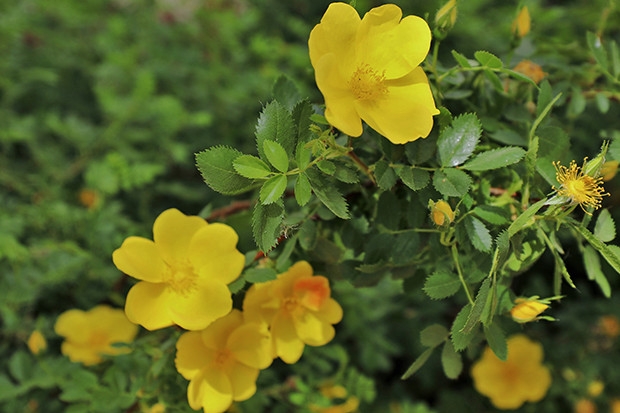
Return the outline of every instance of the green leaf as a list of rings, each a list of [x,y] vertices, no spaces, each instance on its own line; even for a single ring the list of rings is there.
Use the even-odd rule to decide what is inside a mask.
[[[262,111],[258,119],[255,132],[257,149],[261,159],[267,160],[263,143],[266,140],[277,142],[285,151],[290,158],[297,144],[296,137],[296,132],[291,113],[281,104],[277,101],[271,101]]]
[[[492,238],[490,232],[482,222],[473,216],[470,215],[465,218],[465,228],[472,244],[478,251],[485,252],[490,252],[492,245]]]
[[[444,128],[441,132],[437,143],[438,147],[438,152],[441,165],[445,167],[459,165],[466,161],[473,153],[481,135],[481,127],[480,122],[474,113],[466,113],[454,119],[451,126]]]
[[[514,236],[516,233],[530,225],[533,224],[533,218],[536,213],[546,204],[547,198],[543,198],[531,206],[527,209],[512,222],[508,229],[508,233],[510,238]]]
[[[602,272],[599,254],[590,245],[586,245],[583,250],[583,256],[584,266],[589,279],[595,281],[599,286],[605,297],[610,298],[611,294],[611,289],[608,281],[603,272]]]
[[[485,307],[490,290],[491,279],[487,278],[481,284],[475,299],[474,304],[467,318],[467,320],[463,328],[463,333],[468,333],[472,332],[474,328],[480,323],[482,314]]]
[[[263,141],[263,146],[264,154],[267,160],[279,171],[283,173],[288,171],[289,160],[287,152],[284,149],[279,143],[267,139]]]
[[[252,216],[252,226],[254,239],[259,249],[267,254],[276,244],[281,229],[281,225],[284,217],[284,209],[281,201],[266,205],[258,203],[254,208]]]
[[[446,341],[443,347],[441,355],[441,361],[444,372],[446,376],[450,379],[457,379],[463,369],[463,364],[461,355],[457,353],[452,342]]]
[[[386,160],[379,160],[375,165],[375,170],[374,172],[377,184],[382,190],[389,190],[395,185],[397,180],[397,176],[393,168],[389,164]]]
[[[255,186],[256,182],[238,174],[233,165],[234,160],[243,154],[235,149],[223,146],[216,146],[203,151],[196,154],[196,164],[206,184],[215,191],[225,195],[235,195],[252,190]]]
[[[289,110],[292,110],[295,105],[301,98],[301,97],[297,88],[293,81],[291,81],[286,75],[280,75],[276,81],[273,87],[273,93],[275,100]]]
[[[336,169],[336,165],[332,161],[326,160],[322,160],[317,163],[317,167],[324,173],[327,175],[331,175],[330,176],[334,174]]]
[[[336,189],[334,185],[330,182],[318,171],[314,169],[308,169],[306,172],[313,190],[318,199],[333,213],[340,218],[345,219],[349,219],[348,207],[344,198],[340,192]]]
[[[536,82],[531,78],[528,76],[516,71],[506,68],[502,68],[501,73],[503,73],[509,75],[509,76],[527,83],[529,83],[534,86],[536,86]]]
[[[335,178],[342,182],[349,183],[355,183],[359,182],[359,179],[357,170],[352,168],[346,164],[339,162],[335,162],[336,169],[333,174]]]
[[[483,71],[485,76],[491,83],[496,92],[500,93],[501,94],[505,93],[504,87],[502,82],[498,75],[493,71],[488,69],[487,69]]]
[[[536,111],[536,117],[540,116],[546,109],[553,99],[552,90],[551,86],[548,80],[545,79],[541,82],[539,90]]]
[[[314,220],[309,219],[304,222],[300,227],[298,233],[298,240],[301,247],[306,251],[314,249],[317,239],[317,226]]]
[[[472,308],[471,304],[468,303],[460,310],[455,319],[452,325],[451,330],[451,340],[453,344],[456,351],[461,351],[465,349],[469,344],[475,335],[475,331],[465,332],[463,331],[463,327],[464,328]]]
[[[284,193],[286,189],[288,181],[286,175],[277,175],[265,181],[260,190],[259,196],[260,202],[264,205],[272,204],[280,199]]]
[[[422,345],[428,347],[436,347],[449,338],[449,331],[443,326],[439,324],[433,324],[423,329],[420,333],[420,340]]]
[[[608,58],[607,53],[602,43],[600,38],[594,33],[588,31],[586,34],[586,38],[588,46],[598,64],[605,70],[608,71]]]
[[[611,67],[611,71],[614,78],[618,79],[620,75],[620,51],[617,42],[611,39],[610,44],[610,49]]]
[[[586,228],[582,226],[575,221],[569,220],[571,221],[567,221],[571,227],[577,231],[585,240],[589,242],[591,246],[595,248],[611,266],[616,272],[620,273],[620,257],[615,254],[608,246],[601,241],[593,234]]]
[[[461,283],[456,275],[448,272],[441,271],[437,271],[429,275],[424,284],[423,291],[432,299],[442,299],[454,295],[461,287]]]
[[[406,166],[398,169],[397,170],[398,175],[406,186],[415,191],[425,188],[428,184],[430,177],[430,175],[428,171],[416,168]]]
[[[297,147],[295,157],[296,162],[299,169],[303,171],[307,168],[311,160],[312,155],[312,151],[310,147],[306,146],[308,144],[300,142]]]
[[[271,171],[268,165],[259,158],[251,155],[242,155],[233,160],[233,166],[236,172],[242,176],[246,178],[253,179],[258,179],[263,178],[269,175]]]
[[[461,170],[450,168],[435,171],[433,178],[433,185],[442,195],[446,196],[463,197],[468,191],[471,184],[471,179],[467,173]]]
[[[491,53],[485,51],[476,51],[474,54],[474,58],[483,66],[488,67],[492,69],[501,69],[503,66],[502,60]]]
[[[607,209],[603,209],[598,216],[596,221],[594,230],[594,234],[600,241],[605,242],[609,242],[613,240],[616,236],[615,223],[611,215]]]
[[[297,103],[293,109],[292,114],[294,128],[298,143],[305,144],[312,136],[310,128],[312,123],[310,118],[314,114],[310,101],[304,100]]]
[[[508,166],[518,162],[525,156],[526,152],[522,148],[514,147],[505,147],[483,152],[478,154],[462,166],[462,169],[474,171],[483,171],[496,169]]]
[[[8,367],[11,374],[13,378],[19,382],[23,382],[31,378],[33,370],[33,359],[24,351],[16,351],[12,355],[8,361]]]
[[[251,283],[260,283],[269,281],[273,280],[277,278],[277,273],[275,269],[266,267],[260,268],[254,267],[250,268],[243,273],[245,280]]]
[[[451,53],[453,57],[461,67],[466,68],[470,68],[472,67],[467,58],[466,57],[455,50],[452,50]]]
[[[426,362],[432,353],[435,348],[428,348],[415,360],[401,377],[402,381],[403,380],[407,379],[417,372]]]
[[[299,206],[303,206],[307,204],[311,197],[311,186],[308,178],[305,173],[300,173],[297,177],[295,183],[294,190],[295,198]]]
[[[497,323],[494,323],[484,328],[484,332],[487,342],[494,353],[500,360],[505,361],[508,355],[507,341],[504,333]]]
[[[506,210],[502,208],[489,205],[480,205],[475,207],[472,211],[473,214],[485,221],[491,224],[496,225],[504,225],[510,223],[510,218],[509,214]]]

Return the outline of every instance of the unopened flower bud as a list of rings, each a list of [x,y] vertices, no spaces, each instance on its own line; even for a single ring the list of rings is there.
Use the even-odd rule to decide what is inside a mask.
[[[600,173],[606,159],[606,155],[609,143],[605,142],[602,146],[600,152],[596,157],[589,161],[584,164],[583,170],[584,174],[590,176],[594,178],[598,178],[601,174]]]
[[[455,215],[449,204],[446,201],[440,200],[436,202],[429,201],[429,206],[431,209],[431,218],[434,223],[438,226],[450,225],[454,221]]]
[[[510,312],[512,317],[515,322],[520,323],[525,323],[537,320],[539,315],[547,309],[549,305],[540,302],[535,299],[525,298],[516,298],[515,301],[515,305]]]
[[[30,335],[27,341],[27,345],[32,354],[37,355],[43,351],[47,348],[47,342],[45,338],[39,330],[34,330]]]
[[[512,31],[518,38],[522,38],[526,36],[529,32],[531,27],[531,19],[528,7],[526,5],[520,9],[519,13],[515,19],[512,24]]]
[[[435,23],[438,28],[446,30],[454,26],[457,16],[457,0],[449,0],[446,4],[439,9],[435,17]]]

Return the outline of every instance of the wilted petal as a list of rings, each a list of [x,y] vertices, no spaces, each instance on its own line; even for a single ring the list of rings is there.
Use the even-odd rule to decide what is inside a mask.
[[[161,213],[154,222],[153,231],[154,241],[159,252],[164,261],[171,265],[177,262],[184,262],[187,256],[191,239],[196,232],[207,225],[205,220],[197,216],[188,216],[173,208]]]
[[[129,291],[126,298],[125,309],[125,313],[128,319],[132,322],[143,326],[148,330],[154,330],[167,327],[174,324],[168,307],[169,297],[166,284],[158,283],[156,284],[142,281],[133,286]]]
[[[140,237],[136,237],[132,236],[127,238],[118,249],[115,250],[112,255],[113,262],[118,269],[128,275],[137,279],[152,282],[162,282],[167,267],[153,241]]]
[[[219,281],[227,285],[238,278],[242,271],[245,263],[245,256],[235,248],[238,241],[238,236],[232,227],[224,224],[216,223],[208,225],[195,233],[190,244],[188,254],[190,261],[200,276]]]

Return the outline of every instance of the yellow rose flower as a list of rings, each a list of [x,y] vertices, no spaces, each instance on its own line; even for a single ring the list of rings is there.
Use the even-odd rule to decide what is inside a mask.
[[[68,356],[71,361],[82,363],[87,366],[98,364],[103,360],[101,355],[117,355],[130,352],[129,348],[112,346],[113,343],[129,343],[133,341],[138,331],[138,327],[129,321],[122,310],[103,305],[99,305],[88,311],[73,309],[66,311],[58,317],[54,327],[56,333],[65,338],[61,346],[61,350],[64,355]]]
[[[127,295],[125,311],[129,320],[151,330],[159,329],[176,324],[187,330],[202,330],[215,320],[229,313],[232,308],[231,294],[227,285],[239,277],[244,265],[244,256],[235,248],[239,237],[231,227],[220,223],[207,224],[205,220],[197,216],[187,216],[176,209],[167,209],[157,218],[153,226],[154,241],[140,237],[128,237],[112,256],[114,264],[123,272],[141,281],[132,287]]]
[[[401,20],[402,12],[398,5],[388,4],[372,9],[361,19],[353,7],[344,3],[331,3],[321,21],[311,32],[308,42],[311,62],[314,69],[317,85],[324,97],[326,106],[325,116],[329,123],[349,136],[359,137],[362,133],[362,120],[393,143],[403,144],[429,135],[433,125],[433,115],[438,114],[426,75],[420,65],[427,56],[430,46],[431,34],[427,23],[418,16],[407,16]]]
[[[550,306],[534,299],[522,298],[516,298],[515,301],[515,305],[510,311],[513,320],[519,323],[525,323],[537,320],[539,315],[547,309]]]
[[[30,335],[27,341],[27,345],[32,354],[37,355],[43,351],[47,348],[47,342],[45,338],[39,330],[34,330]]]
[[[508,340],[508,356],[506,361],[500,360],[487,345],[481,357],[472,367],[471,372],[475,389],[480,393],[490,398],[491,403],[498,409],[516,409],[526,402],[538,402],[545,396],[551,384],[551,376],[548,368],[541,364],[543,359],[543,350],[541,344],[533,341],[523,334],[512,335]]]
[[[234,401],[244,401],[256,393],[256,380],[260,370],[269,366],[272,361],[271,340],[269,335],[260,323],[245,323],[242,314],[239,310],[233,310],[228,315],[217,320],[204,330],[184,333],[179,339],[176,345],[177,351],[175,362],[178,372],[186,379],[190,381],[187,394],[190,407],[196,410],[203,408],[204,413],[220,413],[226,411]]]
[[[287,272],[278,275],[278,279],[268,282],[254,284],[247,292],[244,300],[243,307],[245,316],[247,320],[262,322],[269,325],[273,341],[274,355],[291,364],[297,362],[301,356],[305,345],[318,346],[324,345],[333,339],[335,332],[333,325],[341,321],[343,313],[341,306],[332,298],[329,283],[326,277],[318,275],[313,275],[313,270],[309,263],[301,260],[289,268]]]

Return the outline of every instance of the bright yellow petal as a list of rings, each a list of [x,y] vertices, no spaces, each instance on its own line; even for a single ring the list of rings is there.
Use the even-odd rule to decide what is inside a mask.
[[[245,263],[245,256],[235,248],[238,241],[238,236],[234,229],[227,225],[218,223],[214,223],[208,225],[195,233],[189,247],[189,258],[193,266],[196,270],[199,276],[220,281],[226,285],[238,278],[242,271]]]
[[[188,399],[190,406],[195,410],[202,408],[205,413],[223,413],[232,403],[232,387],[229,379],[220,369],[209,369],[207,368],[198,373],[190,382],[188,389]]]
[[[279,312],[274,318],[271,329],[273,339],[277,355],[285,362],[289,364],[293,364],[297,362],[303,353],[304,347],[304,343],[298,338],[293,321],[291,318]]]
[[[274,297],[273,292],[274,281],[268,281],[270,282],[258,283],[253,284],[248,290],[245,295],[243,303],[243,314],[246,321],[270,324],[272,319],[280,308],[280,298]]]
[[[294,286],[301,278],[308,278],[313,276],[313,270],[309,263],[305,261],[299,261],[290,267],[286,272],[279,274],[277,280],[274,284],[274,294],[283,298],[291,296],[294,294]]]
[[[233,354],[236,360],[250,367],[257,369],[265,369],[272,363],[272,344],[271,337],[267,330],[257,323],[247,323],[236,328],[228,338],[227,347]]]
[[[105,331],[108,336],[111,343],[121,342],[124,343],[129,343],[133,341],[138,331],[138,327],[128,320],[123,310],[114,308],[104,305],[99,305],[90,310],[89,314],[94,323],[101,331]]]
[[[201,332],[193,331],[184,333],[180,336],[176,344],[176,350],[175,365],[177,370],[185,379],[190,380],[204,368],[212,363],[214,359],[214,351],[206,347],[203,342]]]
[[[65,341],[61,345],[61,350],[62,354],[66,356],[73,362],[78,362],[88,366],[94,365],[99,363],[103,361],[101,356],[93,348],[81,345],[76,345],[73,343]]]
[[[173,208],[161,213],[155,221],[153,227],[154,242],[161,256],[167,263],[172,265],[177,262],[184,262],[186,259],[191,239],[196,232],[207,225],[205,220],[197,216],[188,216]]]
[[[168,293],[166,284],[157,283],[157,284],[142,281],[133,286],[129,291],[126,298],[125,309],[125,313],[128,319],[133,323],[141,325],[150,331],[167,327],[173,325],[174,323],[168,308]]]
[[[228,337],[232,334],[234,330],[241,326],[244,322],[242,313],[238,309],[233,309],[232,311],[223,317],[218,319],[212,323],[209,327],[202,331],[202,338],[204,345],[208,348],[215,350],[225,349],[227,347]]]
[[[293,317],[297,337],[306,344],[314,346],[320,346],[325,344],[332,340],[335,334],[335,331],[332,325],[321,321],[313,312],[307,311],[296,317]]]
[[[250,367],[240,363],[235,363],[231,368],[228,374],[232,389],[233,400],[238,401],[246,400],[253,396],[256,392],[256,381],[258,377],[259,371],[258,369]]]
[[[356,10],[351,6],[347,4],[338,2],[330,4],[320,23],[314,27],[310,34],[308,43],[310,59],[316,71],[316,65],[321,58],[327,54],[333,53],[342,61],[350,60],[353,65],[352,47],[360,22],[360,18]]]
[[[71,341],[78,343],[86,341],[90,331],[90,324],[89,324],[84,311],[76,309],[71,309],[59,315],[56,321],[54,328],[56,334],[65,337]]]
[[[362,19],[356,40],[357,59],[359,64],[367,64],[380,73],[384,73],[386,79],[400,78],[408,73],[422,62],[426,57],[430,48],[431,34],[429,26],[422,18],[415,16],[407,16],[401,22],[402,12],[398,6],[391,4],[387,4],[370,10]]]
[[[115,250],[112,255],[113,262],[118,269],[126,274],[138,279],[151,282],[162,282],[166,269],[166,264],[162,259],[156,247],[154,242],[145,238],[132,236],[127,238],[118,249]]]
[[[343,312],[342,308],[338,302],[331,298],[326,300],[320,310],[315,313],[317,317],[321,320],[326,323],[332,324],[336,324],[341,321],[343,316]]]
[[[196,288],[188,292],[178,293],[171,291],[166,298],[166,304],[171,318],[174,323],[187,330],[202,330],[217,319],[224,316],[230,312],[232,308],[232,300],[230,291],[226,285],[220,282],[215,281],[198,279]]]
[[[389,88],[389,96],[372,102],[366,101],[356,101],[356,107],[362,118],[374,129],[395,144],[403,144],[428,135],[433,127],[433,114],[438,112],[434,105],[428,104],[433,100],[430,88],[427,83],[416,83],[406,86]],[[419,68],[413,71],[422,71]]]

